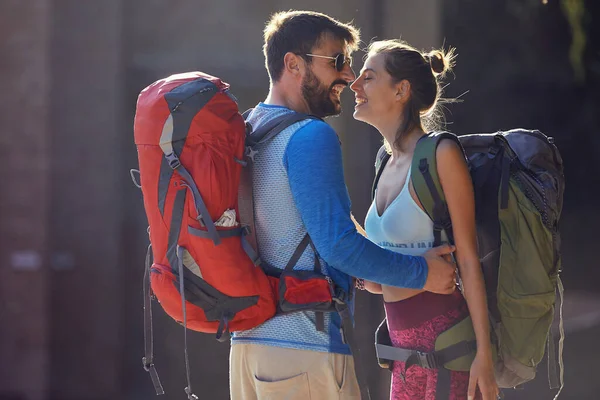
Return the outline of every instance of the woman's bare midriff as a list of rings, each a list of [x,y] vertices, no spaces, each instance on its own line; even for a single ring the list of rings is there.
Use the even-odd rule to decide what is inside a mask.
[[[415,296],[425,291],[421,289],[413,289],[401,288],[392,286],[382,285],[382,294],[385,302],[395,302],[407,299]]]

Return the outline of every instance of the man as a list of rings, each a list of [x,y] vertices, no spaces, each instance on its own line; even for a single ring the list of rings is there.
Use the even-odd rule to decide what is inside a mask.
[[[260,149],[254,157],[253,184],[257,242],[262,260],[269,265],[283,269],[307,232],[315,247],[324,273],[346,293],[353,293],[352,276],[384,284],[412,288],[420,288],[439,293],[451,293],[454,289],[454,266],[444,261],[441,256],[453,250],[448,246],[431,250],[424,258],[407,256],[382,249],[359,234],[350,216],[350,202],[344,180],[340,145],[336,133],[324,121],[311,119],[297,122],[281,132]],[[232,399],[360,399],[360,392],[354,371],[355,367],[348,345],[344,343],[340,316],[336,313],[325,313],[323,329],[317,329],[317,315],[313,312],[296,312],[276,316],[253,330],[234,333],[230,357],[230,387]],[[357,29],[320,13],[292,11],[274,14],[264,31],[264,53],[271,84],[268,97],[251,112],[248,121],[256,129],[284,113],[300,112],[323,118],[341,113],[340,93],[356,78],[350,66],[350,54],[358,48],[359,34]],[[296,264],[295,269],[313,269],[315,253],[308,247]]]

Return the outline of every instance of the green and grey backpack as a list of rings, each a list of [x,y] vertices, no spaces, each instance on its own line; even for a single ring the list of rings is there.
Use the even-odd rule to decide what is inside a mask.
[[[451,222],[436,168],[436,149],[441,139],[450,139],[459,144],[465,153],[474,187],[479,255],[485,281],[496,364],[495,371],[498,385],[503,388],[513,388],[535,378],[537,366],[547,352],[550,388],[562,388],[563,382],[562,352],[564,337],[562,318],[563,287],[559,275],[561,268],[559,221],[562,208],[564,187],[563,162],[553,139],[536,130],[516,129],[504,132],[458,136],[447,132],[430,133],[418,141],[412,161],[411,178],[416,195],[434,224],[434,245],[440,245],[442,231],[453,242]],[[391,347],[385,319],[376,332],[377,357],[381,366],[390,368],[392,359],[439,370],[437,398],[442,399],[449,389],[449,370],[468,371],[474,356],[475,338],[470,317],[441,334],[437,339],[434,352],[428,353]],[[555,344],[551,329],[554,318],[556,291],[560,294],[559,355],[560,377],[557,371]],[[372,196],[389,155],[382,146],[377,156],[376,173]]]

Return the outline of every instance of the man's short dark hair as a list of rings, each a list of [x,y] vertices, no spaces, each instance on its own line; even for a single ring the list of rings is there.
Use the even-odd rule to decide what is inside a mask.
[[[285,54],[290,52],[303,56],[310,52],[326,34],[331,34],[335,39],[344,40],[349,52],[357,50],[360,37],[359,29],[350,24],[346,24],[338,21],[333,18],[321,13],[309,11],[287,11],[274,14],[266,26],[264,32],[264,43],[263,50],[265,57],[265,63],[272,83],[280,79],[283,72]],[[305,58],[309,63],[311,58]]]

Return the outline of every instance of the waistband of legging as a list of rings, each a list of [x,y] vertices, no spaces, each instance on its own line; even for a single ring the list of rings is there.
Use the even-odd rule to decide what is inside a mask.
[[[449,295],[438,294],[425,291],[414,296],[403,300],[392,302],[384,302],[384,305],[389,329],[395,331],[399,331],[416,327],[438,316],[443,315],[454,309],[464,309],[467,314],[468,312],[464,298],[459,290],[454,290],[456,291]]]

